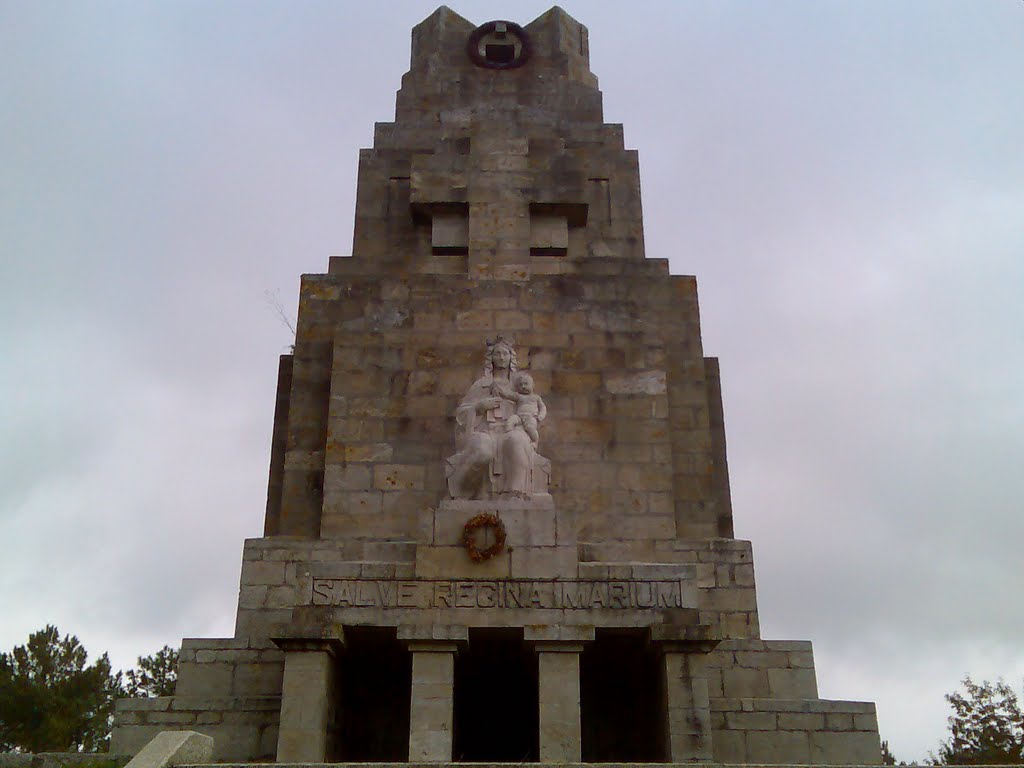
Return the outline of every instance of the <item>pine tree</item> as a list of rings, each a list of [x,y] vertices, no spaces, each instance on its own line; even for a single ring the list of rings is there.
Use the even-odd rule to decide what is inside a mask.
[[[978,765],[1019,764],[1024,762],[1024,719],[1014,691],[1000,679],[995,684],[985,681],[978,686],[967,676],[962,682],[964,692],[955,692],[944,696],[953,708],[953,715],[948,718],[950,736],[940,747],[938,759],[942,765]]]
[[[882,764],[888,766],[894,766],[898,763],[890,750],[889,745],[887,740],[881,740],[881,756]]]
[[[138,668],[125,673],[126,682],[124,695],[133,698],[171,696],[175,693],[179,652],[167,645],[152,655],[145,657],[138,657]]]
[[[121,693],[120,674],[112,675],[108,657],[105,653],[91,665],[87,665],[87,652],[76,637],[66,634],[62,639],[56,627],[49,626],[30,635],[26,646],[16,646],[10,653],[0,653],[0,750],[33,752],[50,751],[97,751],[106,747],[109,736],[114,700]]]

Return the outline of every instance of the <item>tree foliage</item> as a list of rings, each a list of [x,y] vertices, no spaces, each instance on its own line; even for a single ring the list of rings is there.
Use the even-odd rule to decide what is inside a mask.
[[[152,655],[138,658],[138,667],[125,673],[112,673],[109,657],[104,653],[92,665],[87,665],[87,652],[76,637],[67,634],[62,638],[56,626],[49,626],[30,635],[25,646],[17,646],[9,653],[0,653],[0,751],[42,752],[47,751],[100,751],[108,746],[116,699],[126,697],[150,697],[174,695],[178,651],[166,646]]]
[[[946,765],[988,765],[1024,763],[1024,721],[1017,697],[1009,685],[1000,680],[995,683],[984,681],[979,686],[967,676],[962,682],[963,690],[945,695],[954,712],[948,719],[950,736],[940,747],[937,761]]]
[[[178,651],[166,645],[150,657],[138,657],[138,667],[125,673],[124,696],[135,698],[170,696],[174,694],[177,679]]]
[[[895,766],[897,762],[895,757],[890,750],[888,740],[881,740],[881,759],[882,765],[891,766]]]
[[[29,636],[26,645],[16,647],[9,653],[0,653],[0,749],[32,752],[51,751],[94,751],[104,748],[109,737],[114,701],[121,691],[120,673],[112,674],[108,657],[105,653],[91,665],[87,665],[87,653],[75,636],[65,635],[62,639],[56,627],[49,626]]]

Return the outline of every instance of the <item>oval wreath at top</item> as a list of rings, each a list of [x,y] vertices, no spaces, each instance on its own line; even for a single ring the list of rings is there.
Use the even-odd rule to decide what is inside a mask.
[[[470,558],[475,562],[481,562],[489,559],[500,553],[504,548],[506,540],[506,530],[503,523],[494,513],[480,513],[469,520],[465,525],[462,540]],[[494,532],[494,542],[489,546],[482,549],[476,544],[475,532],[483,528],[492,528]]]
[[[479,67],[495,70],[507,70],[521,67],[530,59],[532,46],[529,36],[522,27],[512,22],[495,20],[484,24],[474,30],[467,41],[467,53],[472,62]]]

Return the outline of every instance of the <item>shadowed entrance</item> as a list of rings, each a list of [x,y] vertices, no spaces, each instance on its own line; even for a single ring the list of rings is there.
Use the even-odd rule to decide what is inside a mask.
[[[585,648],[581,660],[582,759],[586,762],[655,762],[664,760],[658,703],[659,678],[656,658],[647,645],[644,631],[602,630],[598,629],[595,642]]]
[[[345,627],[346,649],[339,665],[341,684],[336,688],[341,691],[339,740],[336,751],[338,760],[350,762],[403,762],[408,760],[411,683],[411,658],[406,648],[397,640],[394,628],[372,627]]]
[[[470,629],[468,648],[457,656],[455,663],[454,711],[455,715],[453,755],[456,761],[475,762],[525,762],[538,760],[538,668],[536,656],[523,642],[522,629]]]

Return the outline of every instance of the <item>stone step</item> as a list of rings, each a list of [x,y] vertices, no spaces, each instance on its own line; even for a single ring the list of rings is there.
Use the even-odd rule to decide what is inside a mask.
[[[731,768],[735,766],[743,768],[878,768],[878,765],[870,766],[855,764],[801,764],[797,765],[775,764],[675,763],[570,763],[504,762],[496,763],[480,762],[476,763],[464,762],[397,763],[393,762],[372,763],[374,762],[350,763],[289,763],[271,764],[293,768],[387,768],[489,768],[539,768],[543,766],[559,766],[563,768],[593,768],[598,765],[602,768],[671,768],[676,765],[682,768],[693,768],[696,764],[704,768]],[[268,763],[217,763],[211,764],[180,765],[175,768],[268,768]],[[1000,766],[997,768],[1024,768],[1024,764],[1015,766]],[[996,768],[996,766],[972,766],[969,768]],[[942,768],[961,768],[958,766],[945,766]]]

